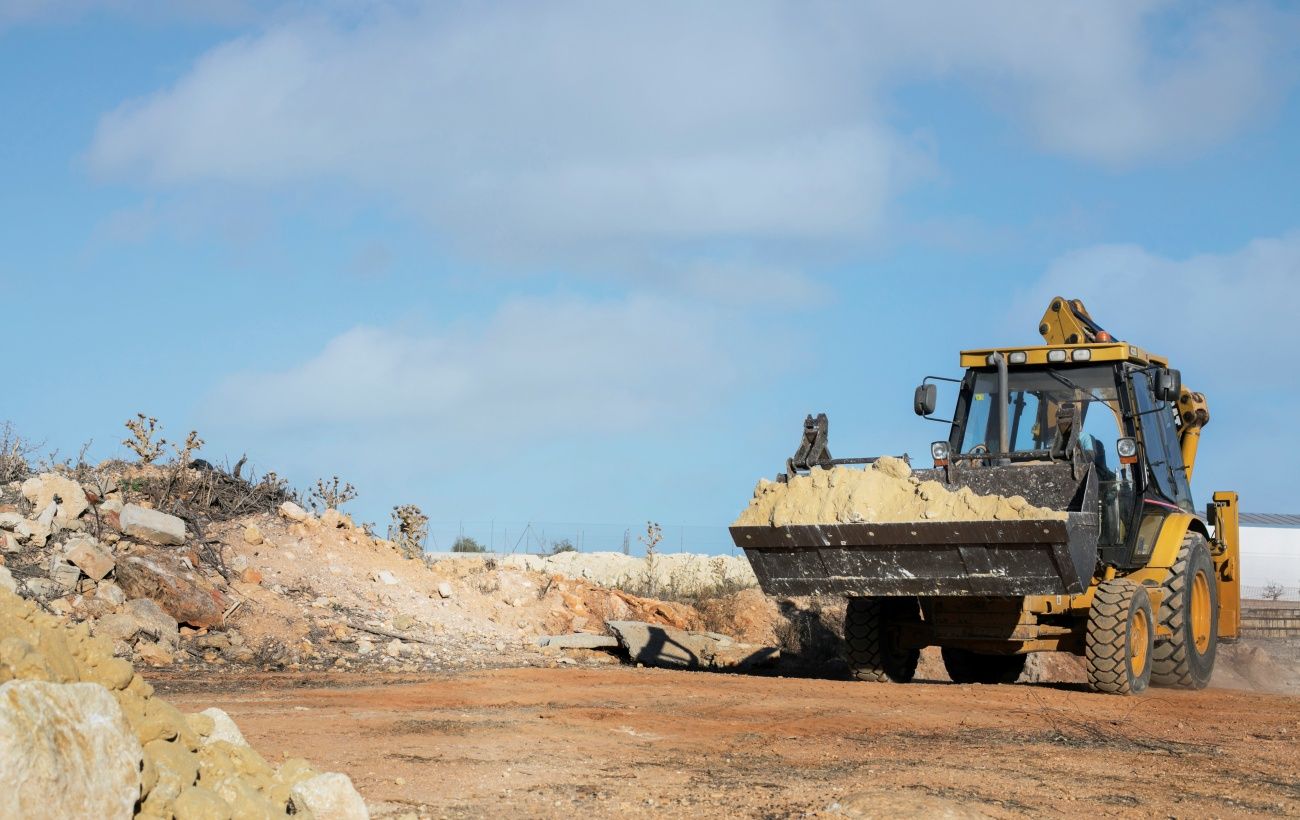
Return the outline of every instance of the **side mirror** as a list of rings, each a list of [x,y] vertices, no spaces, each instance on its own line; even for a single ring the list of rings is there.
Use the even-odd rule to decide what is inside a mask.
[[[1163,369],[1157,372],[1155,383],[1155,394],[1157,399],[1169,402],[1177,402],[1181,392],[1181,372],[1176,369]]]
[[[934,413],[937,405],[937,387],[933,384],[924,384],[916,388],[914,396],[914,412],[919,416],[928,416]]]

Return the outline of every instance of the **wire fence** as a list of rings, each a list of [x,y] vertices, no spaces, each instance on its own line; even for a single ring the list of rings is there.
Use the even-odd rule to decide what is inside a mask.
[[[1242,585],[1241,594],[1243,599],[1259,601],[1280,601],[1293,602],[1300,601],[1300,586],[1286,586],[1278,584],[1270,584],[1266,585]]]
[[[632,555],[644,555],[647,536],[647,522],[620,524],[582,522],[471,520],[429,521],[426,550],[432,552],[448,552],[459,538],[469,538],[490,552],[502,554],[546,554],[568,547],[583,552],[619,552]],[[659,553],[692,553],[722,555],[738,555],[741,551],[735,547],[725,526],[662,524],[660,532],[663,539],[655,546]]]

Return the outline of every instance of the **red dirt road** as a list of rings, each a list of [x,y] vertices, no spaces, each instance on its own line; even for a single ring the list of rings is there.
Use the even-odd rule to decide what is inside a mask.
[[[1174,816],[1300,815],[1300,698],[1219,690],[1196,692],[1154,690],[1144,697],[1124,698],[1044,686],[891,685],[634,669],[632,668],[503,669],[414,680],[408,677],[255,675],[226,680],[170,679],[159,684],[170,699],[186,711],[215,705],[231,713],[253,745],[269,758],[303,755],[322,768],[347,772],[380,816],[410,812],[430,817],[791,816],[938,814],[1005,817],[1027,815]]]

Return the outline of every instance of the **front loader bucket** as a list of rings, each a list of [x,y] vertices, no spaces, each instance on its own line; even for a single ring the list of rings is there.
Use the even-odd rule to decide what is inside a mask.
[[[734,544],[744,549],[763,590],[772,595],[915,596],[1007,596],[1079,594],[1089,587],[1097,562],[1099,529],[1097,478],[1090,466],[1079,473],[1068,463],[971,468],[950,475],[941,470],[918,470],[914,474],[919,480],[939,480],[952,489],[964,486],[979,494],[1020,495],[1036,506],[1067,511],[1067,520],[945,521],[730,527]]]
[[[1077,594],[1087,589],[1095,567],[1097,543],[1096,514],[1070,513],[1068,520],[1039,520],[810,525],[778,527],[746,526],[730,528],[734,543],[744,549],[763,590],[772,595],[904,596],[1006,596]]]

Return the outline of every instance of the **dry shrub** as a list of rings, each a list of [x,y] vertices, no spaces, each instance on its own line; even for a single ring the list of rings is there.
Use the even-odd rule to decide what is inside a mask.
[[[428,518],[417,505],[408,504],[394,507],[392,515],[393,522],[388,529],[388,539],[396,544],[398,550],[405,558],[418,558],[422,556],[427,538],[427,530]]]
[[[0,484],[26,479],[31,473],[30,458],[38,447],[17,434],[10,422],[6,421],[0,424]]]

